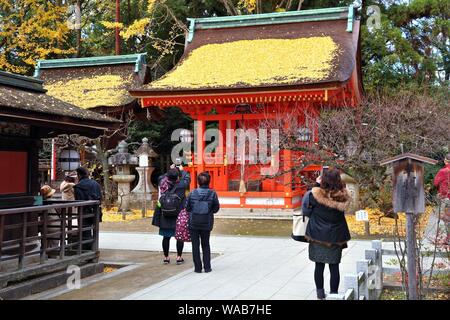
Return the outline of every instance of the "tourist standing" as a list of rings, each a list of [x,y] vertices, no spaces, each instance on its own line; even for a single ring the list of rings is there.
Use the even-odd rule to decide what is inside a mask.
[[[342,255],[342,249],[347,247],[347,242],[351,237],[345,217],[344,212],[349,206],[351,202],[351,198],[341,179],[339,170],[335,169],[330,169],[323,172],[319,187],[314,187],[309,195],[309,205],[311,209],[305,215],[309,217],[309,221],[306,229],[305,236],[309,243],[309,259],[315,262],[315,267],[314,278],[316,286],[318,299],[325,299],[323,271],[324,272],[325,264],[329,264],[330,274],[330,293],[338,293],[338,289],[340,280],[339,267]]]
[[[76,171],[79,183],[74,186],[75,196],[75,200],[82,200],[86,201],[91,200],[95,200],[102,201],[102,195],[101,186],[94,180],[89,178],[89,172],[86,168],[80,167]],[[102,214],[101,207],[96,206],[84,207],[84,214],[92,214],[92,213],[100,215],[99,220],[101,221]],[[89,227],[92,228],[95,223],[95,217],[90,217],[88,218],[84,218],[82,222],[82,227],[85,228]],[[83,241],[90,240],[93,240],[93,237],[92,230],[85,230],[82,234]],[[83,250],[92,250],[93,245],[93,241],[83,245]]]
[[[448,236],[450,233],[450,220],[449,222],[450,215],[450,211],[449,213],[450,207],[450,153],[448,153],[444,160],[444,168],[440,169],[436,175],[434,180],[434,184],[438,189],[439,199],[439,203],[441,207],[443,215],[443,220],[446,226],[446,231]]]
[[[450,199],[450,153],[448,153],[445,158],[444,161],[444,167],[438,171],[436,175],[434,180],[434,184],[438,189],[439,196],[442,200],[446,200]]]
[[[169,250],[170,244],[170,238],[175,236],[176,222],[178,215],[186,206],[186,197],[185,193],[189,186],[190,182],[190,176],[188,172],[184,171],[182,165],[177,168],[171,165],[171,169],[163,176],[159,180],[159,191],[160,197],[153,216],[152,224],[159,227],[159,234],[163,237],[162,246],[164,255],[163,264],[170,264]],[[184,262],[182,255],[184,244],[184,242],[177,240],[176,246],[177,248],[177,256],[176,261],[178,265]]]
[[[47,210],[47,224],[46,222],[47,235],[57,233],[60,231],[61,224],[60,217],[58,213],[55,209]],[[40,189],[40,194],[44,200],[50,200],[57,191],[48,185],[43,185]],[[58,235],[54,235],[46,238],[47,245],[47,249],[53,248],[57,248],[61,242],[59,240],[60,236]],[[48,257],[53,257],[57,256],[56,249],[48,253]],[[41,217],[42,221],[44,221],[42,215]]]
[[[192,250],[194,266],[194,271],[198,273],[202,273],[202,261],[200,257],[200,244],[201,244],[203,255],[203,266],[205,272],[212,272],[210,260],[211,260],[210,243],[210,234],[213,228],[214,220],[214,214],[219,211],[220,207],[217,194],[215,191],[209,188],[210,180],[210,175],[206,172],[202,172],[197,176],[198,188],[192,191],[188,197],[186,208],[190,216],[189,223],[189,227],[192,244]]]

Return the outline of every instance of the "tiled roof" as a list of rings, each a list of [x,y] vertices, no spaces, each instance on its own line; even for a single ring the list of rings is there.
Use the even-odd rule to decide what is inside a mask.
[[[52,96],[85,109],[100,107],[116,107],[128,105],[136,100],[127,92],[130,87],[142,85],[146,82],[146,77],[145,54],[137,54],[135,55],[112,56],[98,57],[65,59],[47,60],[39,61],[35,75],[44,81],[44,87],[48,90],[48,94]]]
[[[192,19],[185,52],[177,66],[161,78],[149,84],[129,90],[135,96],[153,96],[184,94],[193,94],[207,91],[240,90],[246,91],[262,88],[275,89],[279,87],[295,87],[327,83],[343,83],[349,79],[356,66],[359,31],[359,22],[353,18],[353,7],[337,8],[243,16]]]
[[[88,120],[99,121],[107,123],[114,123],[119,121],[105,116],[93,111],[85,110],[78,107],[55,98],[45,93],[45,91],[42,86],[42,81],[31,78],[0,71],[0,112],[7,109],[16,111],[35,112],[41,114],[67,117],[79,120]]]

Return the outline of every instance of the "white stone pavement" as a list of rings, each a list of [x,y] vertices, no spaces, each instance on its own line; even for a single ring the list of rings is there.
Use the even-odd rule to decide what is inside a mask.
[[[316,299],[313,275],[314,271],[314,263],[308,259],[308,245],[288,238],[231,236],[211,236],[211,251],[221,254],[212,260],[212,272],[199,274],[190,269],[135,293],[125,298],[134,300],[167,299],[193,300],[220,299],[228,300],[235,299],[243,300],[260,299],[280,299],[284,300],[295,299]],[[156,234],[140,233],[102,232],[100,238],[100,249],[109,249],[161,251],[161,236]],[[356,273],[356,261],[364,258],[364,250],[371,248],[371,241],[349,241],[349,248],[345,249],[340,267],[341,273],[341,281],[340,292],[343,292],[343,276],[348,273]],[[329,273],[326,268],[325,277],[325,290],[329,291]],[[185,252],[191,252],[191,244],[185,243]],[[172,237],[171,251],[175,249],[175,242]]]

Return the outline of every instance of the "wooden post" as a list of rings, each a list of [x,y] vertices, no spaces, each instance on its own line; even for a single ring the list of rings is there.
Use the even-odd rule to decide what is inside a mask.
[[[60,254],[59,252],[60,259],[63,259],[65,256],[65,250],[66,230],[66,208],[62,208],[61,211],[60,216],[61,220],[60,229]]]
[[[418,300],[416,269],[416,243],[415,224],[414,220],[415,214],[411,213],[406,213],[407,221],[406,229],[407,245],[406,243],[407,249],[407,261],[408,283],[408,292],[409,300]]]
[[[78,227],[78,240],[79,240],[77,252],[78,252],[78,255],[81,255],[82,251],[82,244],[83,238],[82,234],[83,224],[83,220],[84,206],[80,206],[78,210],[78,223],[77,221]]]
[[[0,218],[0,260],[1,262],[2,252],[3,241],[4,235],[5,219],[5,215],[1,215]]]
[[[409,153],[408,153],[384,160],[380,163],[382,165],[393,164],[393,208],[395,213],[402,212],[406,212],[407,222],[406,231],[407,245],[406,243],[407,259],[408,285],[408,300],[418,300],[416,270],[416,247],[415,218],[418,213],[423,213],[425,210],[425,198],[423,176],[424,178],[424,163],[436,165],[437,161],[432,159]]]
[[[369,221],[365,221],[364,223],[365,229],[365,235],[368,236],[370,235],[370,226]]]
[[[22,236],[20,244],[20,250],[18,264],[19,269],[23,269],[24,265],[25,251],[26,246],[27,226],[28,213],[24,213],[23,215]]]

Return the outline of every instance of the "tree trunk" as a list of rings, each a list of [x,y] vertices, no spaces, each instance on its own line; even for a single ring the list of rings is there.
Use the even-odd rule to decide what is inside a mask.
[[[81,24],[76,30],[76,56],[77,58],[81,57]],[[77,5],[80,11],[80,15],[81,13],[81,0],[77,0],[76,6]]]
[[[298,6],[297,10],[300,11],[303,3],[304,1],[305,0],[300,0]]]
[[[120,55],[120,31],[118,26],[116,26],[115,33],[115,53],[116,55]],[[120,21],[120,0],[116,0],[116,23],[119,23]]]
[[[262,13],[262,4],[261,0],[257,0],[256,3],[256,13],[258,14]]]
[[[95,143],[97,148],[97,157],[100,161],[102,165],[103,175],[104,203],[107,208],[110,208],[112,204],[111,203],[111,183],[109,179],[109,175],[108,154],[104,149],[101,137],[100,139],[96,139]]]
[[[228,15],[239,15],[239,14],[233,4],[227,0],[221,0],[226,10]]]

